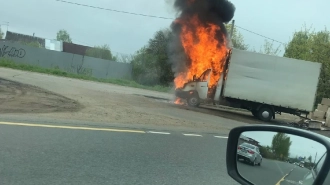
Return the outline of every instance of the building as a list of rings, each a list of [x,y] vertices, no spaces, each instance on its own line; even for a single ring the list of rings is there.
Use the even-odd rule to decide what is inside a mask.
[[[92,47],[80,45],[72,43],[63,42],[63,52],[71,53],[81,55],[85,55],[87,50],[88,49],[92,48]]]
[[[32,43],[39,43],[41,47],[46,49],[63,52],[81,55],[85,55],[87,49],[93,48],[92,47],[80,45],[77,44],[64,42],[55,40],[56,39],[47,39],[34,36],[26,35],[18,33],[7,31],[5,39],[6,40],[14,41],[23,43],[27,44]]]
[[[16,41],[16,42],[27,43],[38,43],[42,46],[41,47],[45,48],[45,39],[33,36],[26,35],[18,33],[14,33],[14,32],[7,31],[6,34],[5,40]]]

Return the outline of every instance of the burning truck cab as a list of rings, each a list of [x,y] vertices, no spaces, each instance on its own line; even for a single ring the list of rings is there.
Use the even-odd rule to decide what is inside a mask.
[[[195,75],[193,75],[193,79],[190,80],[186,83],[181,88],[177,88],[175,91],[175,96],[182,99],[187,100],[188,105],[194,107],[196,107],[200,105],[200,103],[211,103],[215,104],[218,103],[219,105],[221,98],[221,92],[223,84],[224,76],[223,74],[226,73],[232,50],[230,49],[231,50],[227,50],[227,54],[225,56],[224,61],[226,62],[219,63],[219,65],[223,65],[219,68],[223,69],[217,80],[216,85],[210,85],[210,79],[213,72],[216,72],[211,69],[212,68],[206,69],[198,78],[195,73]]]
[[[205,99],[209,96],[207,96],[208,92],[208,84],[212,70],[208,69],[200,75],[201,76],[197,78],[194,74],[193,79],[184,84],[185,85],[181,88],[176,89],[175,93],[176,97],[183,99],[186,99],[189,106],[199,106],[201,100]]]
[[[186,100],[189,106],[197,107],[202,103],[209,103],[222,105],[245,109],[251,111],[252,115],[263,121],[269,121],[275,118],[275,114],[287,113],[307,117],[308,113],[313,111],[319,76],[321,69],[321,64],[314,62],[293,59],[234,49],[228,52],[224,62],[219,62],[219,66],[221,63],[221,74],[216,74],[218,77],[216,85],[210,85],[210,80],[216,71],[209,69],[205,70],[198,78],[194,75],[193,79],[185,83],[181,88],[177,88],[175,92],[176,97]]]

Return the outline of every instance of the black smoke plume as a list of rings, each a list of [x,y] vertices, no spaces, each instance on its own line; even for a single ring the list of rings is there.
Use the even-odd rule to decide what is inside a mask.
[[[181,26],[180,22],[188,22],[187,20],[191,19],[194,15],[198,15],[199,20],[206,25],[210,24],[208,23],[219,25],[220,29],[216,36],[220,44],[224,44],[224,34],[227,38],[227,32],[224,23],[227,23],[233,18],[235,10],[235,6],[231,2],[227,0],[174,0],[174,7],[178,14],[178,18],[172,23],[171,27],[173,35],[169,47],[169,54],[171,63],[173,67],[173,71],[176,75],[181,72],[185,72],[188,65],[189,67],[190,61],[185,54],[180,40]]]

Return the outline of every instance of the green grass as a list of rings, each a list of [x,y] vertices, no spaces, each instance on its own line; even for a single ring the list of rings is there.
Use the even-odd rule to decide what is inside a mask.
[[[124,79],[117,79],[113,78],[105,79],[97,79],[97,78],[85,75],[69,73],[56,68],[52,69],[40,68],[42,67],[24,64],[18,64],[13,62],[13,61],[6,59],[0,59],[0,67],[4,67],[9,68],[21,70],[35,72],[53,75],[57,76],[61,76],[71,78],[80,79],[99,82],[115,84],[123,86],[138,88],[145,89],[162,92],[169,92],[170,88],[157,85],[158,86],[147,86],[139,84],[132,80]]]

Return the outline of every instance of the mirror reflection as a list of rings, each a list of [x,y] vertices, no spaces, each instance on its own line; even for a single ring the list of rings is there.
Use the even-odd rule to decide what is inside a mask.
[[[241,176],[253,183],[257,185],[270,184],[278,185],[295,184],[312,184],[317,174],[317,169],[319,170],[323,165],[322,160],[326,155],[326,148],[321,144],[315,141],[302,137],[285,133],[281,133],[262,131],[250,131],[248,132],[243,132],[240,136],[237,148],[237,169]]]

